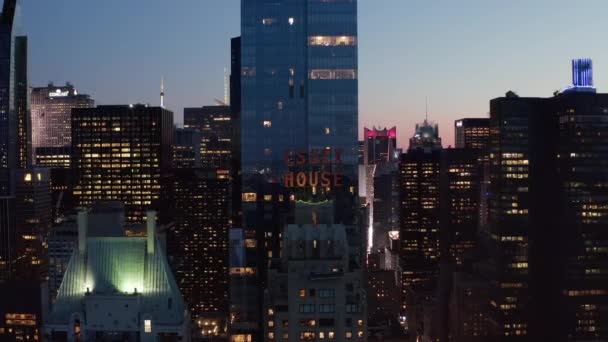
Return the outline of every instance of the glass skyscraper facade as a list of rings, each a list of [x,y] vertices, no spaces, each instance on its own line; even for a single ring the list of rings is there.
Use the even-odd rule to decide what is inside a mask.
[[[19,2],[15,0],[5,0],[0,17],[0,195],[6,195],[10,193],[9,179],[10,173],[9,169],[19,167],[26,167],[31,147],[31,136],[29,132],[30,121],[29,116],[27,74],[27,37],[17,35],[17,26],[15,20],[19,11]]]
[[[254,289],[244,282],[238,291],[243,293],[257,293],[258,300],[262,298],[269,267],[281,254],[281,236],[286,226],[294,223],[345,224],[350,242],[358,244],[351,251],[361,251],[359,237],[351,230],[357,230],[358,132],[358,93],[357,0],[241,0],[240,126],[242,185],[242,226],[244,235],[254,237],[255,259],[251,269],[256,278]],[[233,339],[262,339],[260,303],[245,303],[239,293],[232,293],[231,315],[234,319],[231,327]]]
[[[242,66],[241,70],[242,92],[242,166],[244,175],[262,173],[278,180],[287,168],[286,153],[305,150],[313,155],[317,151],[330,149],[339,152],[339,158],[345,172],[356,180],[357,151],[358,99],[357,11],[357,0],[242,0]],[[337,154],[331,153],[335,162]]]

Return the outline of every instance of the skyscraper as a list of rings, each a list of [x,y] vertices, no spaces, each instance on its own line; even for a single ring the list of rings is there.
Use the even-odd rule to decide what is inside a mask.
[[[529,136],[529,119],[535,116],[542,99],[520,97],[510,91],[505,97],[492,100],[490,104],[490,175],[488,224],[485,228],[490,256],[490,267],[494,284],[490,291],[490,299],[493,303],[490,321],[495,335],[511,339],[516,338],[525,339],[528,331],[529,289],[529,236],[531,228],[529,223],[530,195],[529,171],[530,159]]]
[[[0,199],[0,283],[6,282],[12,279],[16,254],[16,245],[17,237],[16,230],[15,197],[2,196]]]
[[[231,167],[232,158],[234,121],[232,119],[232,114],[229,106],[224,105],[220,106],[205,106],[197,108],[184,108],[184,128],[197,129],[200,133],[200,156],[203,168],[216,168],[229,171]]]
[[[357,160],[358,88],[357,35],[357,2],[353,1],[339,3],[311,0],[294,2],[285,0],[271,3],[249,0],[243,0],[242,5],[242,143],[243,174],[263,173],[278,180],[287,167],[284,156],[291,151],[336,150],[342,151],[342,165],[348,175],[355,179]]]
[[[0,195],[8,195],[10,191],[10,169],[17,167],[26,167],[28,163],[28,154],[31,149],[31,144],[27,78],[27,37],[17,35],[15,28],[15,19],[19,10],[19,4],[17,0],[6,0],[3,5],[2,14],[0,18],[0,35],[1,39],[0,54],[1,73],[0,84]]]
[[[425,120],[422,125],[417,125],[414,135],[410,140],[410,146],[407,152],[401,156],[399,181],[400,189],[400,241],[401,245],[400,254],[404,298],[403,308],[407,313],[410,329],[422,335],[422,308],[426,302],[432,299],[438,281],[440,252],[439,248],[440,208],[440,179],[441,145],[437,127],[430,124]]]
[[[212,169],[183,168],[172,170],[170,200],[172,204],[174,224],[167,233],[167,252],[179,287],[189,308],[193,321],[200,326],[198,330],[205,330],[203,336],[216,336],[226,333],[223,329],[227,323],[229,309],[228,294],[228,250],[230,225],[231,182],[225,171]],[[205,327],[218,326],[217,331]]]
[[[174,142],[172,148],[172,166],[175,169],[190,168],[201,168],[201,134],[197,129],[185,128],[181,129],[177,128],[175,129]]]
[[[396,139],[396,126],[389,129],[386,128],[382,130],[374,128],[372,129],[364,128],[364,135],[365,139],[364,146],[364,164],[382,164],[397,160],[395,153],[397,148]]]
[[[125,203],[127,222],[131,224],[138,224],[144,221],[146,210],[156,205],[160,197],[165,175],[171,166],[171,147],[173,139],[173,112],[160,107],[150,107],[142,105],[115,105],[92,108],[76,108],[72,110],[72,166],[74,181],[74,194],[80,206],[87,206],[97,201],[120,201]]]
[[[465,148],[445,149],[442,152],[440,170],[440,201],[441,215],[440,220],[441,240],[440,244],[442,259],[459,267],[463,266],[465,259],[472,251],[475,245],[479,223],[479,210],[481,178],[481,168],[478,162],[480,154],[478,150]]]
[[[50,173],[47,168],[36,168],[18,169],[14,171],[15,191],[15,200],[16,232],[17,234],[15,248],[16,255],[15,278],[21,280],[40,281],[46,279],[48,271],[47,264],[47,239],[51,228],[52,220],[50,179]]]
[[[484,150],[487,146],[489,139],[489,129],[490,120],[487,118],[466,118],[455,121],[455,148],[468,148]]]
[[[298,1],[284,0],[270,2],[266,1],[242,0],[241,6],[241,152],[243,215],[242,227],[245,233],[255,234],[257,252],[258,298],[262,298],[268,264],[280,256],[281,236],[288,223],[310,223],[317,218],[320,211],[334,222],[321,222],[325,224],[341,223],[345,225],[349,239],[352,262],[361,266],[363,261],[361,247],[363,243],[357,203],[358,161],[357,139],[358,113],[357,1],[331,2],[315,0]],[[240,321],[232,326],[242,338],[263,339],[259,312],[257,322]],[[309,222],[297,222],[305,217]],[[242,307],[240,303],[235,303],[235,307]]]
[[[94,100],[88,96],[90,95],[80,94],[72,84],[68,83],[64,86],[56,86],[50,82],[47,87],[36,87],[31,90],[32,144],[35,157],[38,154],[37,149],[51,147],[57,148],[71,146],[71,139],[72,135],[71,126],[71,108],[89,108],[94,106]]]
[[[606,264],[606,238],[598,227],[605,226],[606,194],[605,154],[608,107],[608,94],[596,94],[590,60],[573,60],[573,85],[549,98],[522,98],[511,92],[504,97],[491,100],[490,174],[491,178],[487,240],[491,258],[490,267],[485,275],[490,275],[491,322],[495,335],[510,340],[556,340],[566,338],[570,340],[601,340],[606,338],[608,323],[599,312],[605,304],[607,293],[601,285],[607,281],[605,274],[595,271]],[[551,310],[556,304],[561,310]]]

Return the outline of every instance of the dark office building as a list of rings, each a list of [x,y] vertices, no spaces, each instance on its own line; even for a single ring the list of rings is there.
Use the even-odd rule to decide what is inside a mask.
[[[184,108],[184,127],[200,131],[201,138],[200,147],[200,156],[203,168],[216,168],[224,170],[230,170],[232,157],[234,123],[232,119],[232,114],[230,106],[205,106],[198,108]]]
[[[480,152],[474,149],[446,149],[442,151],[441,164],[441,182],[440,187],[441,191],[440,202],[441,214],[440,221],[441,239],[441,251],[442,259],[456,265],[457,267],[461,267],[474,248],[479,224],[479,210],[481,178],[481,168],[478,162]]]
[[[32,157],[32,133],[31,116],[29,100],[28,75],[28,38],[24,36],[15,37],[14,49],[14,73],[15,71],[14,98],[15,108],[17,116],[17,154],[18,152],[17,166],[21,168],[26,168],[32,164],[31,155]]]
[[[0,37],[2,42],[0,48],[0,76],[0,134],[0,195],[7,195],[11,193],[10,184],[11,169],[17,167],[24,167],[28,165],[31,148],[30,122],[28,100],[27,67],[27,37],[17,35],[14,29],[15,25],[15,18],[18,17],[19,7],[17,0],[5,0],[3,6],[0,21]]]
[[[530,198],[530,187],[529,168],[530,160],[529,137],[529,119],[535,116],[542,99],[519,97],[510,91],[505,97],[492,100],[490,104],[490,175],[488,224],[485,229],[490,257],[490,265],[487,272],[492,274],[493,287],[489,296],[492,302],[491,321],[494,336],[508,339],[527,339],[528,325],[529,293],[529,268],[530,224],[529,220]]]
[[[232,184],[232,221],[233,227],[242,227],[242,215],[241,200],[242,188],[241,165],[241,37],[236,37],[231,39],[231,63],[230,86],[230,96],[231,100],[230,107],[233,122],[232,162],[231,174]]]
[[[466,118],[455,121],[455,148],[464,148],[479,149],[483,150],[487,147],[489,140],[490,120],[487,118]]]
[[[2,300],[0,306],[0,340],[5,341],[42,341],[42,327],[44,316],[48,309],[46,302],[48,295],[48,291],[45,286],[35,282],[28,282],[17,281],[13,282],[0,284],[0,292],[2,295]]]
[[[231,62],[230,85],[230,103],[231,111],[233,114],[233,118],[238,118],[241,110],[241,37],[235,37],[231,39]]]
[[[596,94],[572,91],[561,94],[552,99],[550,116],[559,121],[558,145],[555,159],[560,198],[565,210],[558,210],[560,221],[552,221],[559,230],[558,235],[563,267],[552,269],[564,272],[559,274],[563,281],[560,291],[563,305],[560,320],[564,325],[568,337],[574,340],[597,340],[608,339],[608,317],[602,313],[608,308],[608,291],[605,286],[608,282],[608,273],[604,272],[608,266],[608,235],[605,229],[608,225],[608,120],[608,94]],[[531,191],[536,195],[536,180],[547,181],[539,163],[533,170]],[[548,281],[543,273],[551,263],[551,257],[546,257],[538,268],[532,268],[532,272],[542,272],[532,280]],[[536,241],[552,231],[550,224],[545,223],[533,237]],[[544,215],[536,215],[533,211],[532,222],[542,224]],[[543,254],[555,250],[554,246],[544,245]],[[543,214],[555,215],[556,211],[546,208]],[[543,206],[535,195],[533,204]],[[546,193],[541,185],[538,194]],[[536,257],[537,253],[533,248],[531,252]],[[530,163],[537,163],[534,158]]]
[[[441,147],[437,126],[432,126],[426,121],[421,125],[417,125],[414,137],[410,141],[410,149],[401,156],[399,184],[400,188],[400,241],[401,245],[400,258],[402,273],[403,309],[407,312],[408,322],[410,329],[421,335],[423,331],[423,308],[433,297],[439,274],[439,263],[440,251],[439,247],[440,211],[440,181]]]
[[[4,196],[0,198],[0,283],[6,282],[13,278],[14,268],[16,253],[16,247],[17,237],[16,230],[15,197],[10,197]]]
[[[461,272],[455,272],[452,276],[452,287],[450,295],[449,310],[449,331],[450,341],[461,342],[476,342],[489,341],[488,337],[490,329],[488,322],[489,296],[489,290],[490,286],[487,281],[472,274]]]
[[[174,169],[171,184],[171,201],[174,214],[174,224],[167,234],[167,251],[180,290],[190,309],[192,319],[202,330],[204,326],[219,326],[218,331],[202,334],[211,337],[226,333],[220,328],[225,326],[229,317],[228,286],[228,249],[230,225],[230,208],[231,194],[230,179],[220,170],[211,169],[207,170],[189,168],[191,169]]]
[[[608,335],[608,321],[601,313],[606,307],[608,294],[605,290],[606,274],[597,270],[605,268],[608,260],[605,251],[608,247],[606,235],[602,228],[608,223],[604,220],[608,206],[606,200],[607,169],[608,94],[597,94],[593,87],[590,60],[574,60],[573,65],[573,86],[550,98],[522,98],[511,92],[505,97],[491,100],[491,137],[490,144],[491,178],[488,240],[492,266],[485,275],[491,274],[490,308],[494,310],[491,315],[492,333],[506,340],[605,340]]]
[[[397,229],[399,221],[399,196],[398,167],[396,162],[390,165],[378,166],[375,171],[373,181],[374,187],[373,210],[373,222],[382,225],[387,230]]]
[[[15,190],[15,204],[16,230],[17,234],[15,251],[17,256],[15,267],[15,278],[21,280],[32,280],[36,281],[46,279],[47,271],[47,248],[46,244],[52,221],[50,174],[49,169],[43,168],[30,168],[14,170]]]
[[[74,181],[74,195],[79,206],[88,206],[97,201],[119,201],[125,203],[127,222],[131,224],[139,224],[145,221],[146,211],[156,205],[160,197],[164,177],[171,165],[173,133],[173,112],[160,107],[150,107],[142,105],[112,105],[93,108],[78,108],[72,110],[72,166]]]
[[[174,142],[172,148],[172,167],[177,169],[184,168],[201,168],[201,134],[197,129],[185,128],[175,128]]]
[[[397,147],[396,138],[396,127],[392,127],[391,129],[376,129],[375,127],[372,129],[364,128],[364,164],[367,165],[388,163],[396,160],[398,156],[395,155]]]
[[[36,148],[35,159],[35,166],[47,168],[50,170],[53,221],[55,221],[75,208],[76,204],[73,194],[72,174],[71,163],[71,146],[66,146],[62,147],[42,147]]]

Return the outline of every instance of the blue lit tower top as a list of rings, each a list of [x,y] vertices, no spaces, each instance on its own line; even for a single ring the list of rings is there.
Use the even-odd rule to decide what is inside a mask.
[[[589,92],[597,92],[593,85],[593,67],[592,60],[588,58],[584,59],[576,59],[572,60],[572,86],[567,88],[566,91]]]

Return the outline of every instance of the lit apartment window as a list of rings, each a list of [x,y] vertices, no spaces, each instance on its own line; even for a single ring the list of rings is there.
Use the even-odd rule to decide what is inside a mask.
[[[301,297],[305,297],[306,295],[306,289],[300,289],[299,292],[299,296]]]
[[[328,332],[328,338],[330,339],[334,339],[335,337],[335,333],[333,331],[329,331],[331,332]]]
[[[151,320],[147,319],[145,320],[144,321],[144,332],[147,333],[151,333],[152,331],[152,327]]]
[[[352,339],[352,332],[349,331],[345,333],[346,340],[347,339]]]
[[[290,26],[294,25],[295,21],[296,20],[292,17],[291,16],[288,20],[288,22]]]
[[[32,178],[32,174],[28,173],[26,173],[24,177],[24,181],[27,182],[31,182]]]

